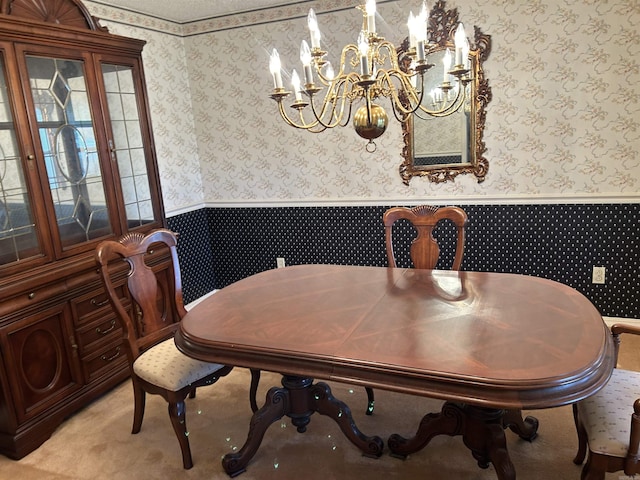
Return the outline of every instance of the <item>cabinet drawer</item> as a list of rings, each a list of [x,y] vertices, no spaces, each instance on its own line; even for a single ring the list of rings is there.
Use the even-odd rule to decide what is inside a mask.
[[[18,295],[11,297],[5,297],[0,304],[0,317],[7,315],[13,315],[22,318],[25,312],[35,310],[41,309],[44,304],[48,302],[52,302],[59,303],[59,299],[63,297],[67,292],[67,288],[63,281],[57,283],[40,286],[35,286],[26,290]]]
[[[113,313],[104,317],[97,318],[89,323],[83,325],[76,330],[80,354],[82,356],[89,353],[98,345],[105,343],[111,343],[122,338],[122,329],[119,321]]]
[[[82,358],[82,367],[86,383],[89,383],[99,378],[107,372],[117,369],[126,368],[127,360],[127,356],[125,347],[121,340],[119,340],[96,350],[94,353]]]
[[[75,325],[79,326],[95,319],[97,314],[103,317],[112,316],[112,308],[108,299],[108,295],[104,289],[97,289],[85,295],[71,300]],[[126,297],[125,289],[124,285],[116,287],[116,293],[124,302]]]

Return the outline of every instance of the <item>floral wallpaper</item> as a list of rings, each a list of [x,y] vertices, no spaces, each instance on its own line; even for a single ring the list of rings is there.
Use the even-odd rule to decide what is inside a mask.
[[[437,185],[416,177],[406,187],[398,174],[402,144],[400,126],[393,120],[386,133],[378,140],[376,153],[366,153],[365,144],[349,126],[314,135],[288,126],[280,119],[275,102],[268,97],[273,87],[267,64],[270,50],[277,47],[287,72],[299,67],[298,52],[301,39],[307,39],[306,13],[310,5],[316,9],[325,47],[335,64],[342,45],[354,42],[362,20],[353,0],[318,0],[287,9],[273,9],[179,25],[87,1],[85,6],[114,33],[146,39],[144,61],[167,214],[207,204],[266,204],[385,203],[422,201],[491,203],[497,201],[534,202],[610,201],[637,202],[640,196],[640,4],[635,0],[537,0],[529,2],[514,0],[448,1],[447,8],[457,8],[469,36],[475,24],[492,37],[492,49],[484,69],[494,95],[488,109],[485,138],[489,171],[485,181],[479,185],[473,176],[458,176],[455,181]],[[420,0],[379,1],[378,32],[397,44],[406,36],[407,12],[420,10]]]

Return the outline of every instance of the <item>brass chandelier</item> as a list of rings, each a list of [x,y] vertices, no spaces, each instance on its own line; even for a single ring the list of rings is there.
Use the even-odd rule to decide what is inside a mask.
[[[307,20],[310,33],[311,47],[304,39],[301,43],[300,55],[304,84],[294,69],[290,77],[295,100],[290,104],[293,114],[288,114],[283,101],[292,93],[284,88],[282,81],[282,68],[278,52],[274,48],[270,58],[270,69],[274,82],[274,90],[270,97],[277,101],[281,117],[291,126],[317,133],[338,126],[345,126],[349,123],[354,107],[353,124],[358,135],[369,141],[366,148],[370,152],[376,151],[374,140],[383,134],[388,125],[388,116],[384,108],[375,102],[382,98],[388,99],[395,118],[402,123],[412,115],[441,117],[453,114],[464,105],[467,90],[466,85],[470,82],[469,45],[462,23],[458,23],[454,38],[455,52],[446,49],[442,61],[443,74],[441,83],[425,93],[425,72],[435,66],[427,61],[435,51],[442,51],[441,46],[427,42],[428,11],[425,2],[418,16],[409,15],[409,48],[401,69],[396,47],[376,33],[376,0],[367,0],[366,4],[355,7],[362,11],[364,21],[356,44],[347,44],[342,51],[337,75],[329,61],[325,60],[327,53],[321,49],[321,35],[313,8],[309,12]]]

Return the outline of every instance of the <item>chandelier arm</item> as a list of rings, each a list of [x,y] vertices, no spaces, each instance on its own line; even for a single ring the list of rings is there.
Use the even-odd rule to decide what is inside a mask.
[[[293,120],[289,116],[286,112],[284,106],[284,102],[280,101],[278,103],[279,111],[282,117],[288,125],[296,128],[305,130],[309,130],[317,126],[319,122],[316,121],[311,123],[306,122],[303,117],[302,110],[298,108],[300,116],[301,123],[297,123]]]
[[[354,44],[347,44],[343,49],[341,53],[340,62],[340,70],[337,76],[340,77],[349,76],[352,74],[346,74],[345,70],[347,63],[347,57],[350,53],[357,61],[359,58],[359,47]],[[358,62],[354,61],[350,62],[354,67]]]
[[[337,126],[339,122],[332,123],[332,120],[335,118],[336,106],[334,101],[330,100],[328,96],[326,96],[322,103],[322,107],[320,112],[317,111],[316,104],[313,99],[313,96],[310,100],[310,104],[312,113],[316,120],[316,123],[321,125],[325,128],[331,128]],[[328,122],[323,120],[329,110],[331,112]]]
[[[460,85],[456,93],[456,97],[452,101],[448,102],[444,108],[432,110],[426,107],[422,103],[419,105],[419,109],[431,116],[438,117],[442,117],[447,116],[458,110],[465,100],[467,95],[466,94],[466,89],[464,85]]]
[[[346,93],[342,98],[341,109],[341,117],[340,126],[346,126],[349,122],[351,118],[352,109],[353,105],[353,98],[351,98],[351,94]],[[345,113],[345,105],[347,109]]]
[[[410,75],[400,71],[392,71],[390,72],[385,72],[385,82],[389,85],[388,89],[391,97],[391,101],[396,118],[402,122],[398,116],[398,112],[402,114],[402,118],[406,120],[407,117],[418,109],[422,102],[424,94],[424,76],[421,74],[421,83],[419,91],[413,86],[410,80]],[[394,85],[391,78],[397,79],[401,86],[398,90]],[[403,92],[404,98],[400,98],[400,92]]]
[[[353,103],[349,101],[348,106],[348,110],[347,115],[343,118],[345,119],[341,126],[346,126],[349,122],[351,118],[351,115]]]
[[[344,119],[346,101],[348,96],[346,83],[349,77],[339,78],[332,83],[324,99],[319,113],[311,95],[310,101],[312,112],[318,123],[325,128],[332,128],[341,124],[343,117]],[[328,113],[326,112],[330,112],[329,121],[324,120]],[[349,107],[349,114],[347,117],[347,123],[349,118],[351,109]],[[346,90],[342,94],[338,93],[342,90]],[[336,108],[339,103],[339,109]]]
[[[340,60],[340,70],[335,75],[333,79],[326,76],[322,73],[322,68],[326,63],[322,57],[315,57],[313,58],[315,70],[321,82],[325,86],[330,86],[336,78],[346,77],[345,69],[347,56],[350,52],[357,59],[359,50],[357,46],[353,44],[348,44],[342,49]]]
[[[378,42],[376,49],[376,56],[382,61],[388,58],[391,66],[390,70],[400,71],[397,52],[395,46],[390,42],[383,39]],[[386,57],[379,53],[383,50],[387,51]]]
[[[391,102],[392,106],[392,109],[394,116],[396,120],[402,123],[407,121],[408,119],[415,111],[412,112],[404,111],[398,108],[399,104],[395,104],[397,103],[393,101]]]
[[[315,130],[311,128],[310,128],[306,131],[309,131],[311,133],[321,133],[327,129],[328,128],[320,126],[319,128]]]

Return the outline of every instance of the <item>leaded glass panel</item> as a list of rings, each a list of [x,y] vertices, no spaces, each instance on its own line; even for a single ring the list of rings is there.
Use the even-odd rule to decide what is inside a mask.
[[[114,138],[112,148],[117,160],[124,200],[127,220],[129,228],[143,225],[154,221],[154,216],[150,186],[138,107],[134,83],[133,72],[130,67],[118,65],[103,64],[102,69],[107,96],[109,114]]]
[[[96,141],[85,77],[83,61],[27,56],[27,65],[41,143],[62,246],[67,247],[112,233],[103,179],[98,156]]]
[[[17,142],[8,91],[4,75],[4,61],[0,57],[0,265],[22,260],[28,257],[37,255],[40,251],[34,220]]]

